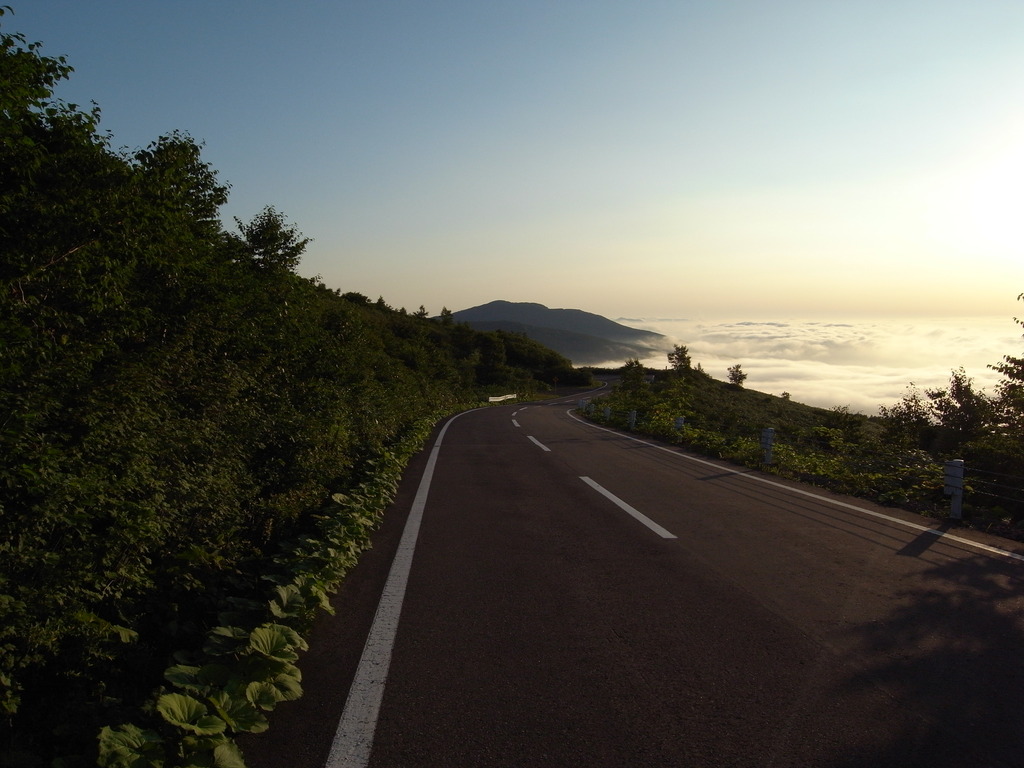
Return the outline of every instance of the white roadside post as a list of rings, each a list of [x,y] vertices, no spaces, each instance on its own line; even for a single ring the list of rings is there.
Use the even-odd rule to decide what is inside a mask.
[[[964,459],[955,459],[945,462],[944,468],[944,494],[951,496],[950,518],[957,520],[962,519],[962,511],[964,484],[965,468]]]
[[[775,432],[774,428],[766,428],[762,430],[761,437],[761,447],[764,453],[763,462],[766,466],[772,464],[772,452]]]

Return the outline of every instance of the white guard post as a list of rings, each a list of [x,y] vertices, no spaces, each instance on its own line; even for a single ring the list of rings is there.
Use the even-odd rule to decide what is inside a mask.
[[[775,432],[774,428],[766,428],[762,430],[761,437],[761,447],[764,453],[763,463],[769,466],[772,462],[772,454]]]
[[[944,469],[944,494],[951,496],[950,518],[957,520],[962,519],[962,511],[964,487],[965,467],[964,459],[956,459],[945,462]]]

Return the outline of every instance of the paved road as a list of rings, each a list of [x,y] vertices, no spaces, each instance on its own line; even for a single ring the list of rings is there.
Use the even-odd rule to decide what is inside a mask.
[[[275,711],[270,732],[242,743],[252,768],[320,768],[324,765],[410,509],[423,512],[389,667],[370,675],[386,681],[369,759],[372,768],[426,766],[820,766],[831,768],[862,766],[1024,766],[1024,547],[971,532],[931,530],[936,522],[645,443],[577,421],[563,404],[496,407],[460,415],[448,425],[439,449],[416,457],[375,542],[334,601],[339,615],[319,624],[302,664],[306,696]],[[420,480],[433,472],[424,504]],[[358,712],[351,722],[373,723]]]

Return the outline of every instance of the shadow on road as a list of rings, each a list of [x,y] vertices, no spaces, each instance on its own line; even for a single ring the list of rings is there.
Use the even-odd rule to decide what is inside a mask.
[[[864,766],[995,767],[1024,766],[1024,588],[1024,567],[984,555],[965,560],[945,562],[924,571],[922,583],[928,587],[901,591],[899,605],[885,618],[855,629],[865,666],[846,681],[837,695],[856,698],[857,694],[871,687],[884,689],[899,711],[911,715],[897,735],[833,763],[834,768],[851,768]],[[925,533],[928,538],[913,542],[899,554],[910,555],[909,548],[923,553],[936,537]]]
[[[924,531],[895,554],[906,557],[918,557],[931,548],[934,544],[940,540],[941,534],[950,530],[954,525],[951,521],[944,521],[937,527],[928,531]]]

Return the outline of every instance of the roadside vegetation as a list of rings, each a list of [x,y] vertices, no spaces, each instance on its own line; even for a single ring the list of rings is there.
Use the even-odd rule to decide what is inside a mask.
[[[963,458],[968,469],[965,487],[964,523],[1024,541],[1024,359],[1011,356],[992,366],[1004,376],[993,396],[977,390],[962,369],[952,371],[948,387],[920,391],[912,386],[900,402],[871,417],[840,407],[824,409],[793,402],[788,395],[775,396],[744,388],[745,375],[738,364],[729,369],[729,382],[714,379],[692,362],[686,346],[677,346],[668,356],[668,367],[662,370],[646,369],[634,359],[615,372],[620,376],[609,395],[596,399],[585,410],[591,420],[627,429],[632,417],[635,431],[706,454],[834,490],[937,517],[948,516],[949,502],[944,493],[944,461]],[[774,429],[771,463],[766,465],[761,433]]]
[[[235,735],[266,730],[274,707],[302,695],[298,659],[309,627],[366,545],[409,460],[442,416],[481,404],[491,395],[539,396],[555,384],[585,386],[591,374],[520,334],[474,331],[444,310],[434,319],[423,307],[412,313],[299,276],[296,269],[309,241],[273,206],[226,227],[220,214],[229,192],[189,135],[169,132],[143,149],[117,150],[99,127],[100,111],[60,102],[53,91],[72,69],[18,34],[0,34],[0,514],[0,767],[9,768],[244,766]],[[636,409],[639,430],[710,454],[759,465],[759,429],[772,426],[778,435],[772,471],[922,511],[941,510],[941,457],[954,455],[989,471],[1024,475],[1024,361],[1008,357],[1000,367],[1006,382],[993,399],[976,392],[961,371],[942,392],[913,393],[879,418],[811,407],[745,389],[738,364],[726,384],[707,377],[680,347],[652,381],[636,360],[626,364],[620,383],[606,399],[614,425]],[[986,519],[1019,524],[1021,506],[988,506]]]
[[[477,332],[443,314],[434,319],[300,277],[295,271],[308,240],[274,207],[225,227],[219,214],[229,192],[188,135],[169,132],[141,150],[115,150],[99,127],[99,111],[60,102],[52,90],[72,69],[17,34],[0,33],[0,480],[0,763],[4,768],[46,766],[241,766],[233,735],[264,730],[275,705],[301,695],[301,678],[295,663],[309,625],[364,547],[405,466],[440,417],[501,394],[534,395],[558,384],[586,384],[590,379],[562,357],[519,334]]]

